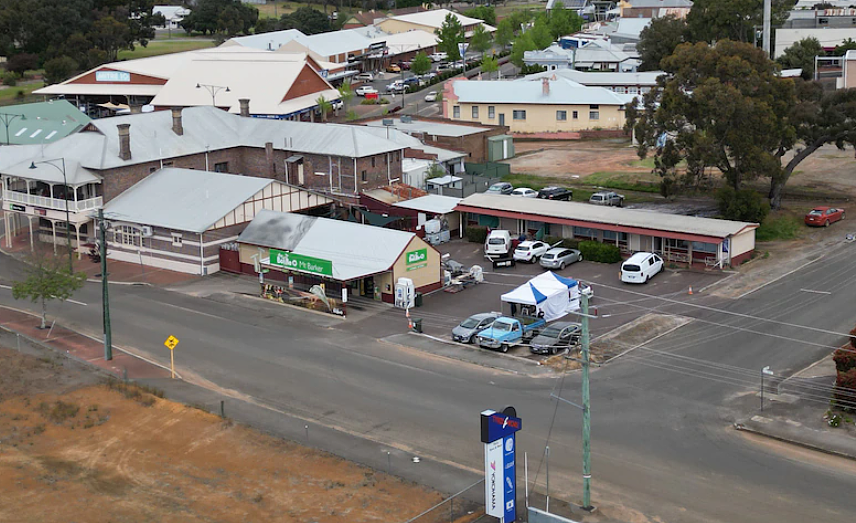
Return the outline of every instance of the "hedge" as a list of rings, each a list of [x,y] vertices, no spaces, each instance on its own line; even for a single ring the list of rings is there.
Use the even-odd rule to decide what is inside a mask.
[[[478,226],[470,226],[472,227],[467,227],[465,232],[467,237],[468,241],[478,243],[484,244],[487,238],[487,228]]]
[[[553,236],[547,236],[542,240],[550,246],[554,246],[573,249],[579,249],[579,241],[577,240],[564,238]],[[555,244],[559,243],[559,245]]]
[[[580,241],[578,248],[582,254],[584,260],[605,263],[616,263],[622,261],[621,253],[618,247],[614,245],[606,244],[594,241]]]

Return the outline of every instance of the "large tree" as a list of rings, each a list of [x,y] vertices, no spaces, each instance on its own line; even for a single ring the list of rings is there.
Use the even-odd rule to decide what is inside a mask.
[[[280,25],[279,29],[297,29],[308,35],[333,31],[329,18],[323,12],[305,6],[298,9],[292,13],[283,15],[280,20]]]
[[[27,299],[41,305],[41,329],[46,328],[47,303],[54,300],[64,301],[70,298],[74,292],[82,287],[87,277],[84,273],[70,273],[65,257],[59,257],[38,250],[32,257],[26,271],[26,279],[12,283],[12,297],[17,300]]]
[[[410,69],[413,74],[421,76],[427,73],[431,70],[431,61],[429,57],[424,52],[420,51],[414,58],[411,62],[411,67]]]
[[[640,32],[640,41],[636,44],[642,63],[639,70],[646,71],[652,71],[659,70],[662,59],[671,55],[680,44],[687,41],[688,33],[687,25],[685,20],[671,15],[654,19]]]
[[[259,14],[257,9],[238,0],[197,0],[190,14],[182,20],[181,25],[187,32],[200,32],[204,34],[220,34],[226,36],[233,36],[239,33],[248,34],[257,23]]]
[[[754,41],[755,28],[763,25],[763,0],[694,0],[692,8],[686,18],[692,41],[702,41],[711,43],[726,39],[744,42],[750,42]],[[796,0],[772,0],[772,27],[780,26],[787,18]]]
[[[469,49],[470,49],[479,53],[483,56],[486,51],[490,49],[493,43],[491,34],[485,30],[484,26],[480,24],[476,26],[470,39]]]
[[[448,61],[456,61],[461,59],[460,52],[458,44],[465,42],[465,33],[463,27],[457,17],[450,13],[445,18],[441,26],[436,32],[438,38],[437,47],[440,51],[445,52],[448,56]]]
[[[464,11],[463,15],[473,18],[479,19],[492,26],[496,25],[496,14],[494,6],[479,6],[474,8]]]
[[[808,80],[813,79],[815,64],[815,57],[819,55],[824,55],[824,51],[820,42],[815,37],[808,37],[796,42],[791,46],[787,48],[777,61],[784,69],[802,69],[801,77]]]
[[[533,41],[530,32],[526,32],[515,38],[510,55],[510,60],[516,67],[523,67],[524,63],[524,52],[537,50],[538,48]]]
[[[582,19],[575,11],[566,9],[561,2],[556,2],[547,16],[549,29],[553,39],[558,39],[563,36],[569,35],[579,31],[582,27],[583,23]]]
[[[797,165],[824,144],[833,142],[841,148],[856,141],[856,90],[846,90],[824,95],[819,86],[778,76],[778,67],[753,45],[725,40],[713,46],[703,43],[680,45],[672,56],[661,61],[666,74],[659,79],[657,87],[645,95],[641,103],[627,105],[627,123],[634,131],[639,144],[638,153],[643,157],[654,148],[656,169],[666,182],[673,182],[678,176],[680,163],[685,161],[684,176],[688,179],[695,179],[713,168],[721,172],[728,184],[739,191],[744,182],[760,177],[771,179],[771,207],[778,208],[781,204],[782,190]]]

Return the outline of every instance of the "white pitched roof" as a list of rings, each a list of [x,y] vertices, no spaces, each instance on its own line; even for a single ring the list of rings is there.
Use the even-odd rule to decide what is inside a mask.
[[[331,261],[333,278],[340,281],[349,281],[389,270],[416,234],[345,221],[263,210],[254,219],[240,235],[237,242],[282,250]]]
[[[663,213],[654,211],[639,210],[593,205],[586,203],[511,197],[502,195],[492,195],[480,193],[469,196],[461,201],[459,209],[470,211],[474,208],[515,212],[600,224],[630,227],[693,235],[722,238],[737,234],[747,228],[756,228],[759,224]],[[460,209],[467,206],[471,209]]]
[[[584,105],[592,104],[607,105],[624,105],[632,101],[632,95],[621,95],[603,88],[583,86],[574,82],[560,78],[549,82],[549,93],[544,95],[541,82],[499,81],[472,81],[460,80],[454,81],[452,88],[459,101],[465,103],[529,104]]]
[[[532,74],[518,80],[523,81],[539,80],[542,78],[551,78],[554,76],[566,79],[577,84],[587,86],[635,85],[652,86],[656,85],[657,78],[665,73],[661,71],[635,72],[592,72],[580,71],[568,68],[561,69]]]
[[[411,209],[424,212],[436,214],[446,214],[452,212],[457,205],[461,202],[460,198],[447,196],[430,194],[425,196],[420,197],[395,203],[393,206],[402,208]]]
[[[451,14],[459,20],[462,26],[465,26],[479,23],[484,24],[486,29],[495,29],[485,23],[482,20],[465,16],[447,9],[437,9],[433,10],[391,17],[390,19],[432,27],[440,29],[447,15]]]
[[[157,171],[137,183],[104,206],[104,214],[108,219],[199,233],[205,232],[219,220],[272,183],[280,183],[270,179],[175,168],[165,168]]]
[[[275,51],[285,44],[297,38],[305,38],[307,35],[296,29],[285,30],[263,33],[231,38],[219,46],[220,49],[236,46],[241,46],[260,50]]]

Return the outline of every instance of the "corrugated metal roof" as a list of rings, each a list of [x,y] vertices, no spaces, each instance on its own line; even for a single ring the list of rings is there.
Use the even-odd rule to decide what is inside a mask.
[[[443,162],[467,156],[466,153],[458,152],[423,144],[419,139],[389,126],[361,126],[364,131],[386,139],[412,149],[422,150],[427,153],[436,155],[439,161]]]
[[[517,198],[500,195],[490,195],[482,193],[472,195],[461,201],[459,205],[488,210],[517,212],[571,220],[673,232],[723,238],[736,234],[748,227],[757,227],[758,224],[751,223],[662,213],[658,212],[628,209],[594,205],[580,202],[569,202],[524,198]]]
[[[580,71],[568,68],[550,71],[528,75],[516,81],[522,81],[539,80],[544,77],[549,78],[554,76],[563,78],[580,85],[589,86],[614,85],[633,85],[652,86],[656,85],[657,78],[665,73],[661,71],[637,72],[590,72]]]
[[[7,129],[4,125],[0,137],[0,144],[20,145],[50,143],[76,132],[83,128],[91,119],[72,104],[64,100],[6,106],[2,108],[2,112],[8,115],[20,115],[21,117],[11,118]]]
[[[458,198],[447,196],[430,194],[430,195],[420,197],[395,203],[394,206],[404,208],[435,214],[446,214],[452,212],[454,209],[462,200]]]
[[[467,126],[423,120],[414,116],[409,123],[402,122],[400,118],[390,118],[393,122],[393,126],[385,126],[382,120],[377,120],[366,122],[364,126],[379,127],[392,127],[406,133],[423,133],[436,136],[461,137],[488,131],[488,128]]]
[[[632,100],[632,96],[618,94],[603,88],[582,86],[564,79],[549,82],[549,92],[544,95],[541,82],[495,81],[472,81],[462,80],[454,81],[453,86],[454,92],[460,103],[531,104],[580,105],[594,104],[601,105],[624,105]]]
[[[220,219],[267,186],[275,182],[269,179],[176,168],[163,168],[148,176],[105,205],[104,212],[109,219],[199,233],[205,232]]]
[[[451,14],[459,20],[462,26],[472,25],[479,23],[483,24],[487,30],[496,30],[491,26],[485,24],[482,20],[465,16],[447,9],[436,9],[428,11],[391,17],[390,19],[437,28],[441,27],[447,15]],[[382,26],[383,22],[378,23]]]
[[[76,160],[69,158],[65,158],[65,180],[63,174],[61,158],[48,156],[37,157],[33,156],[23,161],[18,158],[18,162],[3,168],[3,175],[13,176],[25,179],[41,181],[50,184],[62,184],[66,182],[71,186],[78,186],[88,183],[100,181],[100,177],[84,167]],[[0,152],[0,156],[4,156],[12,147],[4,147]],[[29,167],[35,165],[34,170]]]
[[[238,242],[252,245],[289,251],[298,254],[331,261],[334,280],[345,281],[357,279],[389,270],[416,234],[350,222],[263,210],[239,236]]]
[[[283,45],[297,38],[306,37],[306,35],[297,29],[286,30],[255,34],[251,35],[231,38],[222,44],[220,48],[235,46],[239,45],[241,46],[263,50],[276,50]]]

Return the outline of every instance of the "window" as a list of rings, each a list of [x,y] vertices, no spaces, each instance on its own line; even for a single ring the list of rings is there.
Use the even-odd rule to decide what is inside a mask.
[[[595,104],[591,104],[593,105],[590,105],[590,110],[597,110],[599,109],[599,105]]]
[[[632,86],[634,87],[629,87],[629,94],[638,94],[639,90],[638,87]]]
[[[178,233],[173,233],[171,234],[172,240],[172,246],[177,247],[181,247],[182,245],[182,234]]]
[[[114,229],[114,242],[120,244],[124,245],[141,246],[141,237],[140,230],[134,227],[126,225],[120,225]]]
[[[572,114],[572,118],[575,120],[577,120],[579,116],[579,115],[578,111],[573,111]]]
[[[453,118],[460,118],[460,106],[454,106],[453,109]]]
[[[575,226],[573,228],[573,236],[575,237],[596,238],[596,233],[594,229]]]
[[[174,166],[172,161],[165,161],[160,163],[162,168]]]
[[[149,173],[153,173],[159,168],[155,167],[150,167],[149,169]]]
[[[818,25],[828,25],[829,20],[827,19],[829,18],[819,18],[818,21]]]
[[[599,111],[595,110],[590,110],[589,117],[590,120],[598,120],[599,118]]]
[[[221,173],[228,173],[229,171],[228,166],[228,162],[219,162],[214,164],[214,172]]]
[[[361,181],[363,182],[367,182],[367,171],[365,170],[364,169],[361,173]]]
[[[694,252],[717,253],[718,245],[713,243],[697,242],[692,242],[692,249]]]
[[[688,249],[688,242],[684,240],[675,239],[667,238],[666,243],[667,248],[672,249],[679,249],[684,250]]]
[[[376,165],[376,161],[374,157],[372,157],[371,160],[371,164],[372,168],[375,168]]]
[[[526,120],[526,111],[524,110],[514,110],[513,113],[513,119],[516,120]]]
[[[488,118],[490,119],[494,119],[495,117],[495,106],[488,106]]]
[[[479,117],[479,107],[477,106],[473,106],[471,109],[473,119],[478,119]]]
[[[556,117],[557,121],[566,121],[567,119],[567,111],[561,110],[557,110],[556,113]]]

